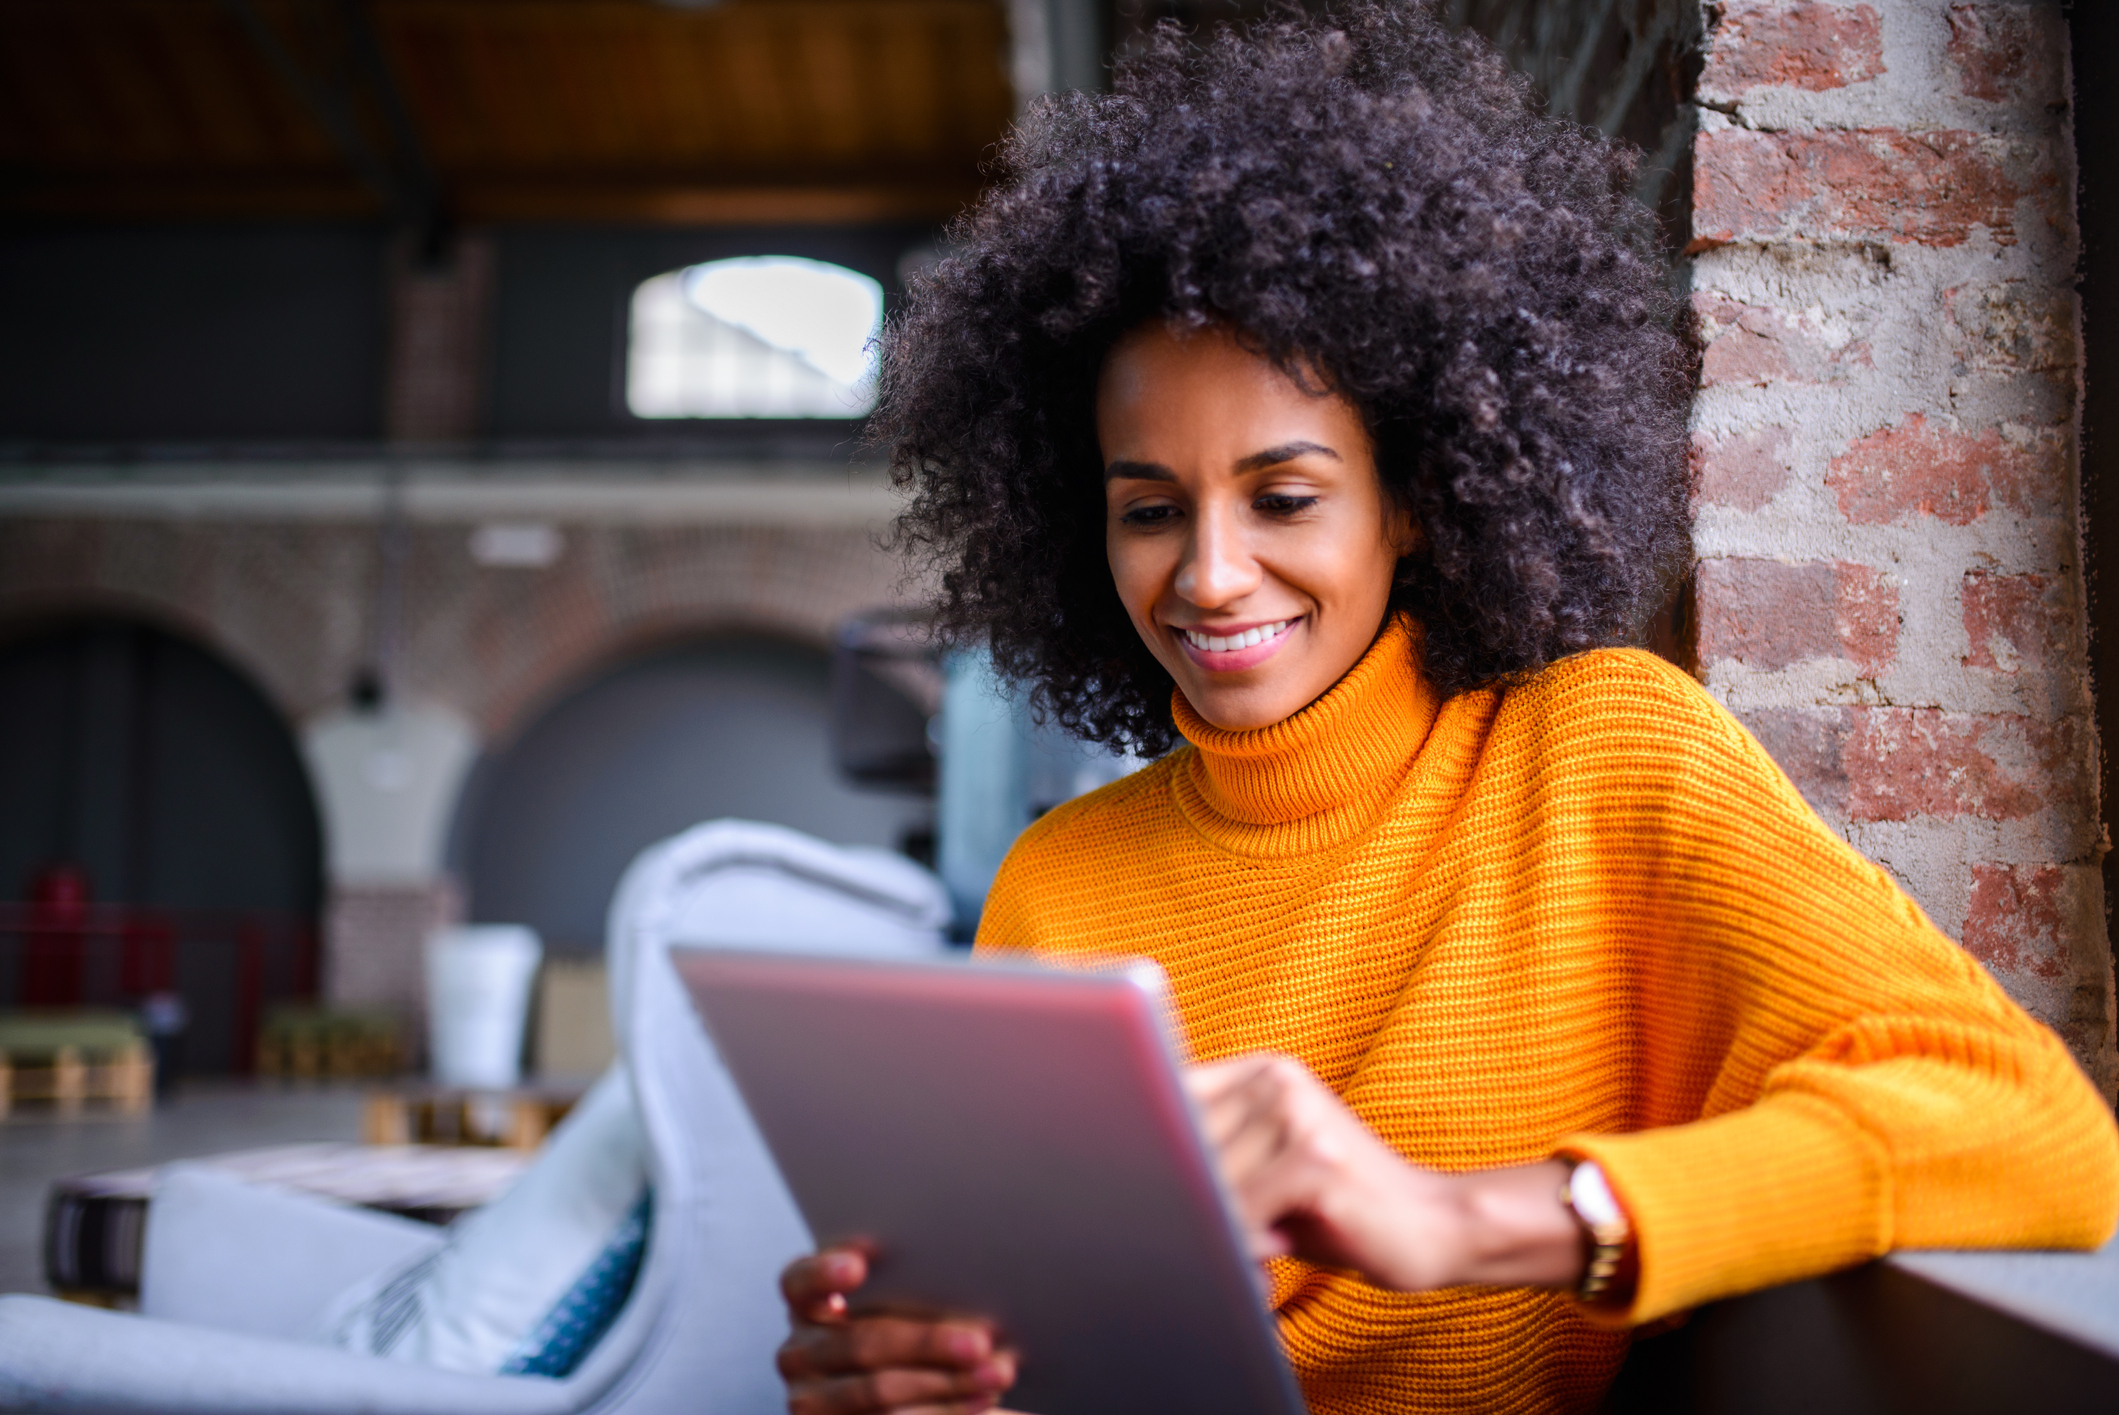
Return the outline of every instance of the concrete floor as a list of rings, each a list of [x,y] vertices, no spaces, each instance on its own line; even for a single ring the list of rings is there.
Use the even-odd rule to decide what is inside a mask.
[[[358,1087],[305,1087],[190,1081],[149,1115],[132,1120],[89,1116],[71,1122],[29,1115],[0,1122],[0,1292],[48,1293],[42,1266],[41,1237],[45,1198],[52,1180],[70,1175],[130,1167],[279,1144],[360,1140],[362,1092]]]

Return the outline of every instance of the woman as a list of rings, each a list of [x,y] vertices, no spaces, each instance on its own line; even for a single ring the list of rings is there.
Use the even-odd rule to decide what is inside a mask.
[[[1536,117],[1521,80],[1422,11],[1362,6],[1326,30],[1291,28],[1189,51],[1172,32],[1122,72],[1118,94],[1048,107],[1008,150],[1012,179],[972,214],[889,338],[880,431],[917,494],[903,527],[941,563],[945,623],[980,637],[1067,727],[1161,760],[1038,821],[1015,846],[989,897],[979,947],[1046,955],[1142,953],[1165,967],[1198,1065],[1189,1078],[1226,1178],[1268,1269],[1284,1342],[1313,1411],[1561,1410],[1594,1406],[1625,1353],[1628,1327],[1717,1297],[1827,1271],[1903,1246],[2095,1246],[2119,1218],[2119,1135],[2070,1057],[1874,867],[1825,829],[1758,745],[1693,680],[1629,643],[1685,555],[1687,357],[1622,153],[1590,132]],[[785,1281],[796,1328],[780,1357],[795,1411],[982,1410],[1005,1397],[1015,1358],[979,1320],[848,1314],[865,1259],[840,1249],[795,1264]]]

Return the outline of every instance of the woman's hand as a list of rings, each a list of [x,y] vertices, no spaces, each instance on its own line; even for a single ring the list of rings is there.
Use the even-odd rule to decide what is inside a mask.
[[[1567,1167],[1561,1162],[1449,1175],[1411,1165],[1374,1134],[1326,1085],[1298,1061],[1285,1056],[1257,1054],[1189,1068],[1185,1083],[1202,1114],[1206,1136],[1258,1258],[1294,1256],[1325,1266],[1354,1269],[1377,1286],[1416,1292],[1460,1284],[1569,1286],[1578,1280],[1586,1258],[1582,1228],[1559,1198]]]
[[[847,1296],[868,1280],[868,1255],[857,1247],[829,1248],[791,1264],[782,1275],[782,1287],[795,1330],[778,1352],[778,1367],[788,1386],[791,1415],[854,1415],[858,1412],[898,1412],[902,1415],[972,1415],[994,1409],[999,1395],[1015,1382],[1016,1353],[998,1343],[991,1325],[975,1318],[904,1314],[850,1314]]]

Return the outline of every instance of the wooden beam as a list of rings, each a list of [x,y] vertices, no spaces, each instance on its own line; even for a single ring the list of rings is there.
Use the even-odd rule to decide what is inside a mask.
[[[689,226],[945,221],[977,197],[978,186],[968,182],[771,185],[523,180],[466,182],[453,189],[454,215],[465,223],[575,223]],[[224,174],[158,175],[150,179],[18,180],[0,189],[0,214],[51,219],[132,220],[379,219],[388,214],[383,202],[360,182],[317,177],[233,179]]]
[[[609,184],[467,183],[458,189],[459,210],[465,220],[484,222],[610,222],[696,226],[767,224],[830,224],[898,220],[945,220],[976,199],[978,188],[970,184],[884,184],[796,186],[734,186],[674,184]]]

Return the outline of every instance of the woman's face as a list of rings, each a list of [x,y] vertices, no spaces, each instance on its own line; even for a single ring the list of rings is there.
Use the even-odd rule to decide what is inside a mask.
[[[1382,626],[1397,560],[1418,544],[1411,519],[1387,496],[1376,471],[1372,445],[1358,411],[1342,396],[1312,394],[1220,329],[1174,337],[1158,320],[1124,337],[1107,359],[1097,389],[1096,420],[1105,469],[1107,553],[1119,595],[1141,636],[1203,719],[1226,730],[1252,729],[1284,720],[1323,694],[1361,658]]]

